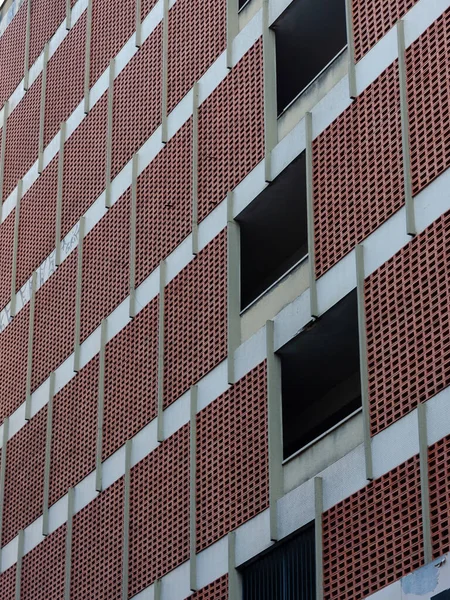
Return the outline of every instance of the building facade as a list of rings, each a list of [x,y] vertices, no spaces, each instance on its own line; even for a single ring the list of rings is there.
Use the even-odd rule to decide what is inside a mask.
[[[16,0],[5,0],[0,13],[0,600],[104,599],[205,600],[444,600],[450,598],[450,314],[450,0]]]

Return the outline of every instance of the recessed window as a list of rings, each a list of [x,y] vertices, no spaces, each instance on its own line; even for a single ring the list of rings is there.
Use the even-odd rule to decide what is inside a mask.
[[[342,50],[346,45],[346,29],[345,0],[294,0],[273,26],[276,36],[277,101],[279,115]]]
[[[359,364],[359,345],[356,290],[347,296],[304,330],[280,350],[282,378],[283,442],[284,457],[287,458],[326,432],[361,407],[361,390]]]
[[[314,523],[307,526],[289,540],[273,547],[267,552],[242,570],[243,600],[310,600],[315,598],[315,532]]]
[[[238,0],[238,9],[240,10],[247,4],[252,0]]]
[[[306,185],[305,156],[303,152],[299,158],[288,167],[236,218],[240,225],[241,247],[241,308],[243,309],[263,293],[301,259],[307,252]]]

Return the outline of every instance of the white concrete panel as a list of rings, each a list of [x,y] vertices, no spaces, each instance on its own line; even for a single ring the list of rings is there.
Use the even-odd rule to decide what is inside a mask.
[[[426,409],[428,444],[430,446],[448,435],[450,431],[450,387],[448,387],[426,402]]]
[[[95,355],[99,353],[101,344],[101,326],[98,326],[90,336],[80,345],[80,368],[83,368]],[[71,358],[73,363],[73,355],[69,358]]]
[[[77,484],[75,488],[74,499],[74,515],[81,510],[91,502],[93,501],[98,494],[95,489],[95,470],[86,477],[81,481]]]
[[[368,599],[373,600],[402,600],[401,580],[399,580],[389,586],[384,588],[373,594],[367,597]]]
[[[108,488],[125,474],[125,446],[122,446],[102,463],[102,485],[103,489]]]
[[[167,123],[167,131],[169,140],[174,136],[189,119],[192,115],[193,103],[193,93],[191,88],[168,116]],[[161,132],[159,127],[158,131],[159,135],[159,141],[161,144]]]
[[[41,384],[32,394],[31,415],[32,417],[36,414],[48,403],[50,387],[50,378],[49,378]]]
[[[319,474],[323,479],[323,505],[325,511],[364,487],[367,483],[365,476],[365,458],[363,445],[360,445],[349,453]]]
[[[233,217],[237,217],[268,185],[265,181],[264,166],[264,162],[262,161],[239,183],[233,191]]]
[[[236,550],[236,565],[238,566],[244,563],[272,545],[270,538],[269,509],[264,511],[235,530]]]
[[[226,52],[223,52],[213,64],[209,68],[201,78],[199,82],[198,91],[198,100],[200,106],[226,77],[229,72],[226,66]]]
[[[39,517],[28,527],[24,531],[24,554],[28,553],[45,539],[42,533],[43,518]]]
[[[199,381],[197,385],[197,412],[200,411],[211,403],[229,388],[227,377],[227,362],[225,359],[216,367]]]
[[[450,0],[422,0],[417,2],[404,17],[405,27],[405,41],[406,47],[410,46],[435,20],[449,8],[450,4]]]
[[[417,231],[422,231],[443,214],[450,209],[450,196],[448,192],[450,185],[450,170],[447,170],[433,181],[414,198],[414,205]]]
[[[1,549],[2,556],[1,567],[1,572],[3,572],[16,563],[17,559],[18,541],[18,537],[16,537]]]
[[[232,49],[232,63],[234,67],[244,55],[255,43],[262,35],[262,9],[260,9],[249,22],[233,40]]]
[[[163,421],[164,439],[168,438],[190,421],[190,392],[189,390],[185,393],[172,404],[164,410]]]
[[[48,522],[50,534],[55,531],[62,525],[67,522],[68,510],[68,495],[65,495],[49,508],[49,518]]]
[[[313,139],[317,137],[352,103],[348,91],[349,87],[347,75],[341,79],[323,99],[313,108],[312,113]]]
[[[315,514],[314,480],[310,479],[278,500],[277,508],[278,530],[281,539],[314,520]]]
[[[198,230],[198,249],[201,250],[221,232],[227,226],[227,203],[226,198],[202,221],[199,225]]]
[[[24,403],[9,417],[9,422],[8,439],[11,439],[20,429],[26,425],[25,414],[25,405]]]
[[[388,260],[406,244],[412,239],[406,234],[406,219],[404,207],[402,208],[363,241],[364,251],[364,261],[365,277],[367,277]]]
[[[165,259],[166,267],[166,277],[165,281],[166,285],[188,265],[193,260],[191,234]]]
[[[159,267],[149,275],[135,291],[136,307],[136,315],[150,302],[159,294]]]
[[[266,358],[266,331],[265,326],[238,347],[235,353],[235,375],[237,381],[259,364]]]
[[[161,600],[183,600],[190,595],[189,582],[190,584],[189,573],[189,561],[187,561],[170,572],[161,580]]]
[[[296,124],[293,128],[276,146],[273,150],[271,156],[271,166],[272,170],[271,174],[274,179],[277,176],[296,158],[306,149],[305,128],[305,123],[303,118],[299,123]]]
[[[113,338],[123,329],[127,326],[130,321],[129,312],[129,301],[128,296],[119,306],[114,309],[112,313],[107,317],[107,332],[106,341],[108,342]]]
[[[308,288],[290,304],[283,309],[275,318],[275,337],[274,342],[275,350],[277,351],[300,332],[311,319],[310,304],[310,289]]]
[[[133,437],[131,457],[131,467],[135,466],[139,462],[158,447],[157,435],[157,420],[154,419],[142,429]]]
[[[321,277],[317,282],[317,293],[319,313],[322,315],[354,289],[356,288],[356,273],[355,252],[353,250],[344,257]]]
[[[224,537],[198,554],[196,559],[197,563],[197,584],[198,590],[212,582],[216,580],[226,573],[228,572],[228,542],[227,537]]]
[[[398,56],[396,27],[394,27],[356,64],[356,83],[358,95],[362,93],[371,83],[373,83],[382,72],[389,67]]]

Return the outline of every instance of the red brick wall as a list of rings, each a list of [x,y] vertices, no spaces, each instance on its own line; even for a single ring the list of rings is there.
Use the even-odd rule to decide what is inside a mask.
[[[50,9],[48,0],[33,0],[31,4],[30,38],[29,65],[33,65],[36,60],[43,50],[45,45],[50,39],[59,27],[65,18],[66,12],[66,4],[65,0],[54,0],[51,4],[51,9]]]
[[[450,551],[450,487],[448,475],[450,464],[450,436],[447,436],[431,446],[429,449],[429,491],[431,526],[432,548],[433,558],[436,558]]]
[[[2,106],[9,98],[24,77],[24,66],[27,11],[27,6],[24,2],[18,12],[3,34],[0,38],[0,106]]]
[[[0,588],[2,592],[2,600],[15,600],[15,589],[16,569],[16,565],[14,565],[8,569],[4,572],[0,574]]]
[[[0,305],[3,309],[7,305],[11,298],[11,289],[12,267],[14,233],[15,212],[12,211],[0,226]]]
[[[419,457],[415,456],[327,511],[323,515],[324,600],[360,600],[395,581],[423,564],[422,520],[421,515]]]
[[[228,575],[225,575],[220,578],[207,586],[190,595],[186,600],[228,600]]]

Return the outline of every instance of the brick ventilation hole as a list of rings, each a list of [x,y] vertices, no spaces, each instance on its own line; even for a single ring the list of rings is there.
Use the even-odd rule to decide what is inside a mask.
[[[164,371],[164,407],[168,406],[224,359],[227,352],[227,247],[226,229],[224,229],[167,285],[165,292]]]
[[[148,423],[156,417],[157,408],[158,334],[159,296],[143,308],[135,318],[106,345],[105,366],[104,414],[103,449],[103,461],[107,458]]]
[[[228,600],[229,595],[228,592],[228,573],[217,580],[205,587],[195,592],[184,600]]]
[[[129,599],[133,596],[184,562],[189,558],[189,520],[190,480],[189,423],[166,440],[131,470],[130,495],[130,528]]]
[[[448,475],[450,464],[450,435],[433,444],[429,449],[428,463],[429,465],[429,491],[431,523],[432,552],[434,559],[450,551],[450,524],[449,520],[450,510],[450,481]]]
[[[413,7],[417,0],[376,0],[369,2],[362,0],[354,0],[352,5],[353,15],[354,40],[355,50],[355,60],[359,61],[396,23],[400,19]]]
[[[64,597],[65,570],[65,548],[66,526],[63,525],[50,535],[46,537],[43,541],[30,552],[24,556],[22,565],[21,586],[21,600],[39,600],[60,599]]]
[[[54,396],[53,403],[51,457],[50,470],[49,503],[50,507],[69,490],[95,469],[96,438],[97,432],[98,380],[99,359],[97,355]]]
[[[266,509],[268,505],[268,465],[266,364],[264,361],[198,414],[197,425],[197,551],[200,552],[228,533]]]
[[[226,0],[181,0],[175,3],[169,12],[168,33],[168,111],[170,112],[207,70],[226,48]]]
[[[264,117],[263,96],[262,39],[260,38],[244,56],[221,83],[201,105],[199,110],[198,205],[198,213],[199,221],[203,220],[226,196],[227,192],[235,188],[264,157]]]
[[[365,280],[365,299],[371,435],[376,434],[415,408],[419,402],[424,402],[450,384],[450,348],[449,343],[450,329],[448,292],[450,249],[450,211],[442,216],[411,241]]]
[[[124,481],[123,477],[100,494],[82,510],[74,516],[73,525],[71,578],[71,600],[84,600],[91,598],[97,600],[121,600],[123,541],[123,513]]]
[[[138,178],[137,187],[136,257],[136,287],[187,237],[192,228],[192,116],[156,156]]]
[[[408,91],[408,106],[410,126],[410,140],[411,170],[413,193],[415,195],[450,166],[449,88],[447,84],[450,77],[450,68],[448,57],[450,46],[450,10],[446,10],[407,50],[406,55]]]
[[[370,483],[359,491],[330,509],[323,514],[323,534],[324,600],[361,600],[390,584],[423,565],[423,550],[419,459],[418,454],[378,479]]]
[[[30,421],[26,426],[21,429],[8,441],[5,480],[2,544],[5,545],[17,535],[20,529],[23,529],[32,523],[42,512],[45,459],[46,426],[47,420],[47,408],[45,405]]]
[[[404,196],[398,67],[396,61],[385,71],[320,135],[313,142],[313,178],[316,274],[318,278],[334,265],[393,214],[404,205]]]
[[[0,38],[0,106],[2,106],[19,84],[23,77],[24,73],[25,42],[26,36],[27,8],[27,3],[23,3],[19,10]]]

